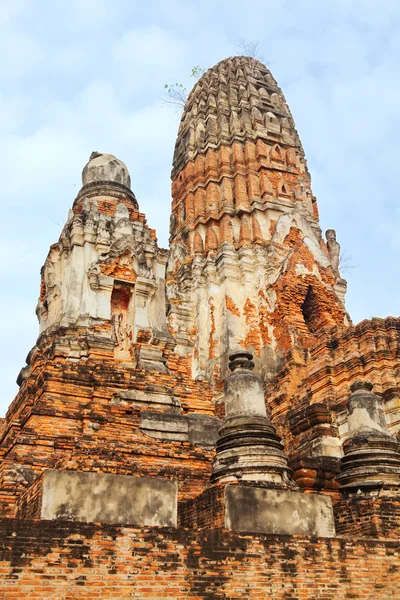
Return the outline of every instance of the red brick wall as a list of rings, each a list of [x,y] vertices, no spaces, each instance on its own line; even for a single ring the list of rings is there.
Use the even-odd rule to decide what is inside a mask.
[[[140,430],[140,410],[145,409],[157,410],[149,403],[139,407],[128,402],[115,403],[112,398],[122,390],[136,390],[140,392],[153,385],[162,385],[173,390],[174,397],[180,400],[182,414],[199,413],[214,416],[212,392],[204,382],[196,382],[189,378],[184,361],[170,351],[165,351],[170,374],[137,370],[134,364],[115,359],[113,346],[102,350],[100,344],[93,344],[86,360],[75,362],[69,361],[54,342],[54,346],[38,350],[32,363],[32,373],[28,381],[23,384],[6,417],[6,427],[0,441],[0,516],[15,517],[19,498],[44,470],[51,468],[166,477],[178,480],[180,499],[197,496],[209,480],[214,448],[197,446],[186,441],[157,440],[148,436]],[[103,352],[100,359],[96,351]],[[99,429],[92,429],[93,422]]]
[[[178,522],[179,526],[190,529],[195,528],[207,528],[224,527],[225,519],[225,505],[224,501],[225,485],[213,485],[205,490],[197,497],[178,503]]]
[[[17,518],[22,519],[40,519],[41,513],[43,490],[43,473],[32,484],[28,489],[23,492],[19,498],[17,509]]]
[[[361,536],[400,539],[400,498],[383,498],[356,498],[344,499],[336,503],[334,509],[336,530],[338,535]]]
[[[198,532],[181,529],[149,528],[141,529],[123,526],[60,522],[18,521],[4,518],[0,523],[0,600],[59,600],[84,599],[121,600],[125,598],[150,599],[168,598],[176,600],[293,599],[358,599],[368,600],[400,598],[399,544],[393,541],[313,538],[263,535],[252,536],[216,530]]]
[[[289,456],[295,479],[302,488],[318,490],[323,489],[333,492],[338,487],[334,478],[336,467],[323,460],[320,465],[312,465],[310,447],[312,440],[326,436],[336,437],[338,433],[337,414],[345,412],[350,392],[350,385],[358,379],[370,381],[374,386],[373,391],[378,394],[397,397],[399,381],[398,370],[400,350],[400,318],[388,317],[363,321],[344,330],[339,328],[319,332],[308,354],[293,353],[274,378],[266,382],[265,389],[270,416],[285,444],[285,450]]]

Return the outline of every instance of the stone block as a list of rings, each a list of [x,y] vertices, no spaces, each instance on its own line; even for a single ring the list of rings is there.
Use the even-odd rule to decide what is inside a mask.
[[[145,411],[141,411],[141,420],[140,427],[142,431],[151,437],[157,439],[180,441],[188,441],[189,421],[183,416],[157,412]]]
[[[331,498],[326,496],[251,486],[229,485],[225,489],[225,529],[241,532],[249,532],[290,535],[301,535],[327,537],[335,537],[335,532],[333,512]]]
[[[111,403],[114,404],[124,404],[140,408],[144,406],[150,406],[158,409],[173,410],[180,410],[181,407],[179,399],[174,397],[172,389],[161,385],[147,385],[144,390],[138,390],[134,389],[130,390],[122,390],[113,396]]]
[[[86,472],[47,470],[44,475],[41,511],[40,518],[48,520],[68,520],[86,522],[98,522],[171,527],[175,527],[177,523],[177,482],[166,479]]]
[[[141,431],[147,435],[155,439],[178,441],[188,441],[193,444],[205,447],[214,447],[218,438],[218,433],[221,426],[221,421],[214,417],[197,413],[186,415],[173,414],[164,412],[148,411],[143,410],[140,414],[141,419],[140,426]]]
[[[189,422],[189,441],[193,444],[205,447],[215,447],[219,435],[219,431],[222,425],[222,421],[218,418],[196,413],[192,413],[186,416]]]

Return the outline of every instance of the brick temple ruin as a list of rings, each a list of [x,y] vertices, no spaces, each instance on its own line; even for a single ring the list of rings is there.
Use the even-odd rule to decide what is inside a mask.
[[[18,377],[20,390],[0,425],[0,599],[243,599],[295,599],[400,598],[400,360],[400,318],[372,319],[353,325],[345,307],[346,282],[340,275],[340,248],[333,229],[322,235],[304,152],[283,94],[266,66],[248,57],[230,57],[203,74],[189,96],[180,123],[172,169],[172,203],[169,251],[158,247],[156,233],[148,225],[132,189],[128,167],[113,155],[93,153],[83,170],[82,183],[58,242],[52,245],[42,269],[38,307],[39,337]]]

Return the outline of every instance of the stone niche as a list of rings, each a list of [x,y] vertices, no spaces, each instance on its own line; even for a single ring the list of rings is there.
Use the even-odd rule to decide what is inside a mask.
[[[129,525],[144,525],[153,526],[176,527],[177,523],[177,482],[166,479],[86,472],[48,470],[44,474],[41,482],[41,489],[40,500],[37,507],[37,517],[46,520],[68,520],[86,522],[118,523]]]

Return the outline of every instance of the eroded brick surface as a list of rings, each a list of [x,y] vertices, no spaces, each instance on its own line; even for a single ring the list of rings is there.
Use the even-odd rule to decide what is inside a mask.
[[[182,530],[74,524],[63,522],[38,522],[5,520],[0,523],[0,598],[81,599],[143,598],[208,599],[270,598],[290,600],[319,598],[330,600],[354,598],[373,600],[377,598],[399,598],[399,579],[398,546],[395,542],[372,540],[357,541],[346,539],[327,540],[322,538],[307,539],[300,536],[295,538],[260,535],[241,535],[214,529],[198,533]]]

